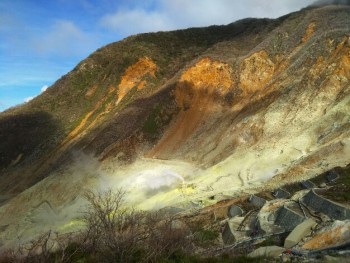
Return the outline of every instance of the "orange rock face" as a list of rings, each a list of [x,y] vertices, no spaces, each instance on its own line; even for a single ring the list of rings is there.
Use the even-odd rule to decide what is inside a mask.
[[[249,94],[254,92],[260,89],[266,85],[272,78],[275,71],[275,65],[270,59],[268,54],[265,50],[261,50],[247,58],[241,63],[240,68],[240,84],[241,88],[245,93]]]
[[[223,96],[229,89],[232,86],[233,82],[231,78],[231,69],[229,65],[218,61],[213,61],[209,58],[205,58],[200,61],[194,66],[189,69],[182,75],[180,80],[176,88],[176,100],[179,106],[185,108],[189,105],[205,97],[211,97],[215,94]]]
[[[155,78],[155,73],[158,69],[157,65],[149,58],[148,57],[144,57],[139,59],[136,63],[128,67],[122,77],[121,82],[119,85],[118,99],[118,103],[134,86],[135,88],[136,84],[138,89],[142,89],[145,86],[146,82],[145,80],[141,80],[147,75],[149,75],[154,78]]]
[[[204,58],[183,73],[176,87],[175,94],[177,103],[182,110],[181,110],[172,126],[160,142],[147,156],[159,157],[163,157],[156,154],[161,153],[170,153],[177,148],[192,135],[194,131],[198,128],[207,117],[207,114],[214,108],[219,106],[219,104],[215,102],[215,98],[222,96],[232,87],[233,83],[231,76],[231,68],[228,64],[217,61],[213,61],[209,58]]]
[[[348,222],[342,223],[338,226],[336,221],[334,225],[318,234],[315,235],[312,239],[305,243],[302,247],[304,249],[321,249],[339,245],[349,240],[350,236],[350,223]]]
[[[304,43],[308,41],[313,34],[315,30],[316,24],[317,23],[314,22],[310,23],[305,33],[305,34],[302,39],[302,43]]]
[[[348,37],[344,37],[331,54],[328,60],[321,56],[317,60],[317,61],[312,67],[309,72],[310,80],[314,81],[318,79],[321,74],[328,76],[328,79],[324,82],[320,88],[320,95],[326,94],[333,95],[338,93],[347,83],[350,78],[350,50],[349,39]]]

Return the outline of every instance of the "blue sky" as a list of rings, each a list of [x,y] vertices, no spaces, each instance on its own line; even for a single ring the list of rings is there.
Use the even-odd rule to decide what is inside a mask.
[[[75,65],[99,47],[137,33],[170,30],[183,28],[225,24],[247,17],[278,17],[311,4],[315,0],[150,0],[17,0],[0,0],[0,111],[26,101],[38,95],[59,78],[73,69]]]

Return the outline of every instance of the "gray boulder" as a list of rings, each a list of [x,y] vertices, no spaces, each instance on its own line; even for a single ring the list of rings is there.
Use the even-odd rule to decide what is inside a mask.
[[[289,234],[285,240],[284,247],[286,248],[290,248],[294,246],[300,242],[306,235],[308,235],[317,224],[315,221],[309,218],[295,227],[291,233]]]
[[[229,217],[241,216],[244,212],[240,207],[235,205],[231,205],[228,210],[228,213]]]
[[[261,247],[248,254],[248,257],[279,257],[286,249],[281,247],[275,246],[268,246],[264,247]]]

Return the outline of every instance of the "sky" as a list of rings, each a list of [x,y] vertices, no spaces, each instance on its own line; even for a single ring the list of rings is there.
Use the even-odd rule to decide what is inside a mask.
[[[248,17],[264,17],[275,18],[310,5],[315,0],[0,0],[0,111],[13,106],[26,102],[43,92],[57,80],[70,71],[82,60],[101,46],[120,40],[130,35],[140,33],[172,30],[185,28],[227,24]]]

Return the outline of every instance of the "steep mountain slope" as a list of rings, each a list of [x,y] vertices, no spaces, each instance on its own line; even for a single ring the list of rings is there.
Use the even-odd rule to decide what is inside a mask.
[[[76,211],[81,203],[81,193],[86,189],[102,189],[106,186],[127,188],[130,193],[130,201],[146,208],[160,207],[171,204],[186,207],[193,201],[202,201],[217,193],[235,195],[240,191],[250,191],[264,182],[270,187],[314,176],[332,167],[349,163],[350,149],[350,7],[340,5],[306,9],[274,20],[246,19],[229,25],[137,35],[99,49],[41,95],[29,103],[9,110],[0,114],[0,158],[1,184],[0,229],[4,229],[0,237],[4,243],[18,235],[19,228],[23,239],[46,227],[67,230],[65,224],[76,216],[72,211]],[[56,214],[56,221],[46,216]]]
[[[187,63],[201,54],[209,47],[218,42],[235,38],[239,39],[259,36],[251,45],[252,47],[280,22],[265,20],[247,20],[227,26],[193,29],[171,32],[164,32],[153,34],[145,34],[131,37],[98,50],[81,63],[71,72],[59,80],[43,94],[29,103],[7,111],[1,114],[1,130],[0,135],[5,143],[1,145],[1,172],[7,176],[10,182],[28,180],[21,186],[15,186],[14,192],[17,193],[43,178],[47,176],[49,169],[48,165],[56,165],[58,159],[86,134],[78,149],[85,148],[92,139],[96,138],[88,151],[102,157],[108,154],[106,149],[111,143],[118,144],[128,144],[138,132],[146,134],[148,141],[160,135],[152,126],[152,122],[144,125],[144,121],[153,110],[156,103],[165,104],[169,116],[176,112],[176,105],[171,96],[173,86],[176,81],[176,75]],[[22,142],[23,134],[29,133],[37,128],[43,135],[36,139],[31,136]],[[46,117],[40,117],[42,125],[37,124],[37,115]],[[1,189],[8,191],[13,188],[7,185]],[[113,138],[105,135],[113,130]],[[128,150],[125,154],[129,157],[134,154]],[[5,139],[8,134],[12,134],[11,140]],[[22,118],[27,119],[26,123],[21,122]],[[122,127],[115,129],[120,123]]]

